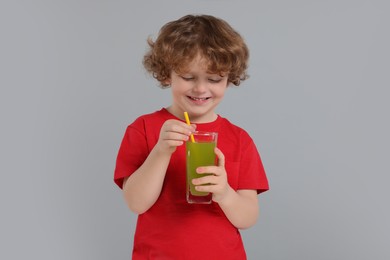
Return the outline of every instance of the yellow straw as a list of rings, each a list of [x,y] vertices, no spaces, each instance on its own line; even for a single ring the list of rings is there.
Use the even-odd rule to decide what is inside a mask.
[[[190,122],[189,117],[187,112],[184,112],[184,116],[187,124],[190,125]],[[194,137],[191,133],[190,138],[191,136],[191,141],[194,143],[195,142]]]

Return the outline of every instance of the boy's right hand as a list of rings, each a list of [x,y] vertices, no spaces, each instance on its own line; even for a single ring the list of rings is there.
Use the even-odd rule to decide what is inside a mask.
[[[165,121],[161,128],[159,138],[155,148],[159,150],[160,152],[172,154],[178,146],[181,146],[184,142],[188,140],[190,136],[196,129],[196,125],[192,124],[193,125],[188,125],[181,121],[173,119],[168,119],[170,120]]]

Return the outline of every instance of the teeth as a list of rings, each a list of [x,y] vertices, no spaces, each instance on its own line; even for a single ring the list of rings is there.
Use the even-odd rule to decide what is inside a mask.
[[[202,100],[203,101],[209,99],[207,98],[203,98],[189,97],[193,100],[197,100],[196,101]]]

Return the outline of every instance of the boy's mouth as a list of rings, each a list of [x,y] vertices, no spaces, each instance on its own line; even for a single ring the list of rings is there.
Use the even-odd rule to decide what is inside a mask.
[[[211,98],[209,97],[195,97],[189,96],[187,97],[194,101],[205,101]]]

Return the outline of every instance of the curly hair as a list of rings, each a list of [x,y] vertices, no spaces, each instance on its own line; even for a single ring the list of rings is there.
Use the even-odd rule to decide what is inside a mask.
[[[228,82],[238,86],[241,81],[248,78],[247,70],[249,57],[249,52],[248,48],[240,34],[235,30],[224,20],[208,15],[187,15],[179,19],[166,23],[160,30],[159,34],[155,42],[149,37],[147,41],[150,48],[144,56],[143,63],[144,67],[155,78],[159,81],[162,87],[169,87],[168,81],[172,71],[179,73],[185,73],[188,64],[199,54],[208,61],[208,72],[221,74],[228,73]]]

